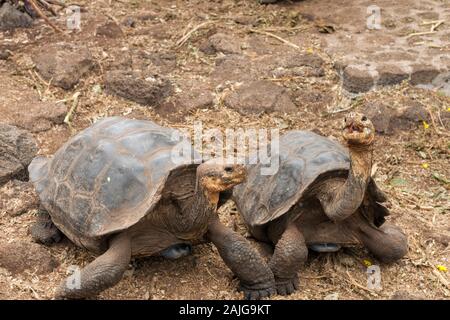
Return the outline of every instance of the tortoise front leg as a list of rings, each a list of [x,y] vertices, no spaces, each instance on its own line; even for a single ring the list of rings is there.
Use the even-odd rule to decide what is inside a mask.
[[[213,215],[208,226],[207,237],[217,248],[221,257],[227,265],[240,280],[240,288],[244,293],[245,299],[257,299],[267,297],[275,293],[275,284],[273,274],[265,261],[244,237],[224,226],[220,221],[217,215]]]
[[[275,241],[275,249],[269,265],[275,277],[277,292],[281,295],[288,295],[294,292],[298,287],[298,277],[297,272],[300,266],[307,260],[308,250],[303,236],[297,227],[294,223],[289,223],[279,239]]]
[[[59,242],[62,238],[62,234],[53,223],[50,216],[46,210],[41,207],[38,212],[38,215],[36,220],[31,227],[30,230],[31,235],[34,241],[46,245],[50,245]]]
[[[115,236],[111,239],[109,249],[103,254],[96,259],[81,270],[80,281],[72,281],[68,277],[59,287],[56,294],[56,298],[79,299],[97,295],[102,291],[117,284],[121,279],[129,264],[131,257],[131,241],[127,234],[123,233]]]

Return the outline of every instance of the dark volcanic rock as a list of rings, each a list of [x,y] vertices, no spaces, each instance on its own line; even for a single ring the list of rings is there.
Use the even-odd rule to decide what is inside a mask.
[[[245,84],[240,87],[234,92],[225,97],[224,101],[225,105],[238,111],[243,114],[257,114],[265,112],[267,113],[274,112],[280,112],[287,113],[296,111],[296,107],[292,102],[286,89],[268,81],[260,80]]]
[[[105,85],[106,91],[110,94],[116,95],[144,105],[157,105],[162,102],[165,98],[171,94],[172,90],[172,86],[169,80],[162,78],[150,76],[151,77],[145,77],[141,72],[115,70],[117,71],[109,71],[105,76]]]
[[[34,243],[21,241],[10,243],[0,243],[0,267],[4,268],[14,274],[19,274],[26,270],[40,274],[44,274],[52,272],[58,265],[58,263],[48,250],[42,246]]]
[[[33,132],[38,132],[48,130],[55,124],[59,124],[63,123],[64,117],[67,111],[64,103],[55,103],[47,101],[41,101],[36,93],[32,91],[23,83],[9,77],[0,74],[0,107],[1,121],[8,124],[17,126]]]
[[[55,85],[67,90],[73,88],[95,65],[95,61],[87,47],[80,47],[66,43],[64,44],[59,44],[41,48],[37,54],[33,57],[33,60],[39,73],[48,81],[51,79],[53,85]]]
[[[7,2],[1,6],[0,11],[0,30],[4,30],[24,27],[24,28],[32,26],[32,18],[28,15],[18,10]]]
[[[96,36],[104,37],[109,38],[119,38],[124,36],[123,32],[121,28],[114,22],[107,22],[104,24],[99,26],[96,30]]]
[[[36,154],[38,150],[35,140],[29,132],[0,122],[0,185],[3,184],[13,178],[18,178],[22,179],[27,177],[27,167]]]
[[[345,68],[343,72],[343,85],[345,89],[351,92],[356,93],[366,92],[370,90],[374,86],[375,82],[370,72],[367,68],[359,67],[350,65]]]
[[[238,39],[229,35],[221,33],[216,33],[209,38],[200,48],[200,50],[208,54],[213,54],[219,52],[226,54],[239,54],[241,51],[241,46]]]

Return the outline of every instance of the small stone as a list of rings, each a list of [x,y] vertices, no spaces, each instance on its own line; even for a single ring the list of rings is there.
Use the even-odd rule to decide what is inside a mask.
[[[119,38],[124,36],[123,32],[121,28],[114,22],[110,21],[100,26],[96,29],[96,36],[99,36],[109,38]]]
[[[240,43],[235,39],[237,38],[221,33],[216,33],[209,38],[206,43],[201,46],[200,50],[208,54],[213,54],[219,52],[226,54],[237,54],[241,52],[241,47]]]
[[[243,85],[233,92],[225,97],[224,102],[225,105],[237,111],[242,114],[255,114],[277,112],[288,113],[297,111],[296,107],[291,100],[289,95],[286,89],[271,82],[262,80],[254,81]]]
[[[25,179],[28,176],[27,171],[28,166],[36,154],[38,150],[36,142],[31,134],[28,132],[19,128],[2,123],[0,123],[0,186],[13,178]]]
[[[13,274],[19,274],[26,270],[40,274],[46,274],[51,272],[59,265],[55,258],[51,255],[49,251],[42,246],[34,243],[22,241],[16,241],[12,243],[0,243],[0,267],[4,268]]]
[[[87,47],[81,47],[65,43],[64,44],[52,45],[40,48],[36,55],[32,57],[38,71],[45,80],[50,81],[54,85],[67,90],[72,89],[95,65],[95,61]]]
[[[20,11],[6,1],[0,9],[0,30],[4,30],[18,28],[27,28],[31,27],[33,19],[27,14]]]
[[[350,65],[350,66],[345,67],[343,74],[343,84],[344,88],[350,92],[357,93],[366,92],[370,90],[374,85],[374,79],[372,75],[368,69],[363,67],[354,66]]]
[[[11,216],[17,216],[22,214],[38,206],[39,202],[38,198],[34,190],[33,183],[16,180],[12,180],[7,183],[0,188],[0,211],[4,211]]]
[[[7,60],[11,55],[12,54],[8,51],[1,48],[0,49],[0,60]]]
[[[394,293],[390,298],[392,300],[423,300],[424,298],[424,297],[416,293],[407,292],[407,291],[400,290],[395,292]]]
[[[154,76],[147,77],[141,72],[117,70],[108,72],[105,77],[105,88],[107,93],[111,94],[145,105],[150,105],[154,106],[159,104],[172,93],[172,85],[169,80],[157,76],[153,77]]]
[[[332,293],[324,297],[324,300],[339,300],[339,293]]]

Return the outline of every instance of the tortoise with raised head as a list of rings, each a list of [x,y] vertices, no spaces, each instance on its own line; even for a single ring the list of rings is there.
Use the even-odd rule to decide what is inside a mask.
[[[98,122],[78,134],[61,147],[52,158],[36,157],[29,166],[30,178],[34,184],[43,206],[49,216],[40,218],[31,229],[32,236],[37,241],[47,244],[59,239],[60,231],[77,245],[100,254],[95,260],[82,269],[80,286],[71,286],[69,281],[64,281],[57,291],[57,298],[82,298],[95,295],[120,281],[132,257],[159,255],[169,258],[175,258],[188,254],[193,243],[204,236],[214,244],[225,262],[238,277],[246,298],[254,299],[267,296],[275,292],[273,273],[263,259],[244,238],[221,224],[216,211],[221,192],[230,189],[244,180],[246,175],[245,167],[238,165],[229,165],[214,159],[198,165],[187,159],[174,161],[173,152],[182,142],[173,138],[179,136],[179,132],[173,129],[162,127],[150,121],[135,120],[113,117]]]
[[[390,211],[382,204],[388,200],[371,177],[374,135],[374,128],[371,122],[366,116],[356,113],[351,113],[344,119],[343,137],[346,143],[346,147],[335,141],[308,131],[290,131],[279,139],[279,169],[275,175],[261,175],[262,164],[248,165],[248,180],[233,189],[233,198],[251,234],[258,240],[272,243],[275,247],[269,265],[274,273],[278,294],[291,294],[298,286],[297,270],[307,258],[308,248],[321,252],[337,251],[341,246],[348,246],[362,243],[375,257],[383,262],[391,262],[403,257],[407,251],[407,240],[405,234],[397,227],[384,221]]]

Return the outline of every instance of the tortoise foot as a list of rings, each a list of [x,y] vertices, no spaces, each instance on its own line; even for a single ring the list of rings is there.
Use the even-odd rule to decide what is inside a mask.
[[[271,296],[276,294],[276,290],[271,286],[267,288],[262,288],[264,289],[258,288],[259,289],[252,288],[241,283],[238,289],[238,291],[243,292],[244,294],[244,299],[247,300],[258,300],[263,298],[267,298]]]
[[[275,278],[276,284],[277,293],[284,296],[289,295],[293,293],[298,289],[299,285],[298,275],[294,277],[289,279],[287,279]]]
[[[40,211],[37,221],[31,226],[30,231],[32,237],[34,241],[46,245],[50,245],[59,242],[62,238],[62,234],[53,223],[48,213],[44,211]]]

